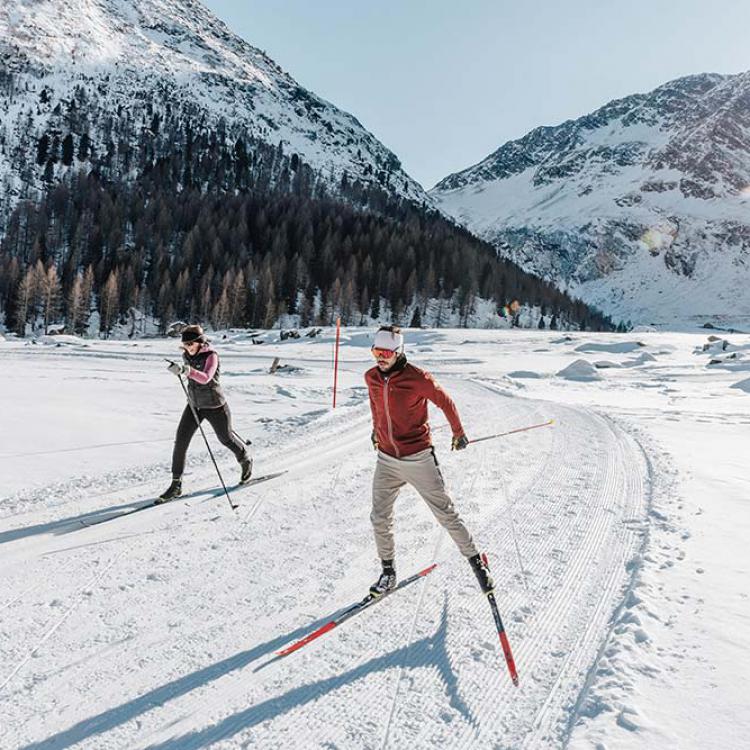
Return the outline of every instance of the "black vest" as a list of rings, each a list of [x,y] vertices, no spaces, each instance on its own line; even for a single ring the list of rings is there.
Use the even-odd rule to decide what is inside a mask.
[[[219,384],[220,374],[220,363],[217,362],[217,367],[213,378],[206,384],[200,384],[188,377],[188,389],[191,402],[196,409],[216,408],[222,406],[226,400]],[[218,354],[210,349],[209,351],[200,351],[194,356],[188,356],[187,351],[183,352],[183,359],[191,368],[201,371],[205,371],[206,361],[211,354],[215,354],[218,361]]]

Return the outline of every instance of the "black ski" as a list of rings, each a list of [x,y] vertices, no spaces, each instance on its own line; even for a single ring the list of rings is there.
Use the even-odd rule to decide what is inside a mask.
[[[224,488],[210,488],[212,489],[198,491],[184,495],[162,503],[157,503],[153,501],[141,506],[109,516],[92,520],[80,520],[81,524],[86,527],[90,527],[118,519],[150,509],[170,505],[180,501],[204,495],[209,495],[208,499],[224,495]],[[283,471],[252,478],[247,482],[243,484],[237,484],[228,488],[231,491],[239,490],[274,479],[286,473],[286,471]]]

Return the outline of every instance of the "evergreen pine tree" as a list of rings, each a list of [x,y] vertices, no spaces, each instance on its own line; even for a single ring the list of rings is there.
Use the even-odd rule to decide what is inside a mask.
[[[62,145],[62,163],[66,166],[72,166],[74,155],[74,146],[72,134],[68,133],[64,139]]]

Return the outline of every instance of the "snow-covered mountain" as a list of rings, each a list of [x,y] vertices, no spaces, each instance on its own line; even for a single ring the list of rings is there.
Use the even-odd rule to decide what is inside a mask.
[[[589,115],[552,127],[539,127],[517,141],[508,142],[474,167],[445,178],[429,192],[443,209],[521,266],[553,281],[618,318],[669,324],[706,320],[747,321],[750,309],[750,72],[731,76],[705,74],[678,79],[652,91],[614,101]]]
[[[399,160],[352,116],[300,86],[266,55],[237,36],[196,0],[0,0],[0,222],[19,197],[32,196],[44,179],[51,180],[95,154],[114,154],[121,174],[136,171],[139,166],[127,157],[138,149],[158,160],[160,149],[191,148],[185,134],[189,123],[191,138],[203,131],[234,146],[238,138],[268,144],[289,158],[302,160],[335,191],[345,173],[347,181],[378,185],[392,195],[430,202],[421,187],[401,170]],[[181,141],[168,143],[176,131]]]

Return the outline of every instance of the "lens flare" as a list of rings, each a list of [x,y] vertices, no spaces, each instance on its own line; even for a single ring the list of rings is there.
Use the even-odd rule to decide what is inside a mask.
[[[502,317],[512,318],[520,309],[521,306],[517,299],[505,305],[500,309],[499,314]]]
[[[678,227],[670,222],[664,222],[648,228],[640,238],[652,255],[658,255],[661,250],[669,248],[677,235]]]

